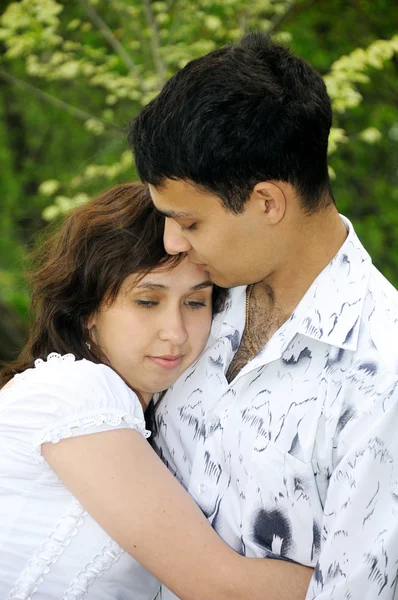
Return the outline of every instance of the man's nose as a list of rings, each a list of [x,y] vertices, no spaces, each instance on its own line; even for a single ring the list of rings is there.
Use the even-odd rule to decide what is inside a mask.
[[[187,252],[191,249],[191,246],[187,240],[181,235],[181,231],[179,225],[172,219],[166,217],[164,232],[164,245],[167,253],[171,255],[175,255],[180,253]]]

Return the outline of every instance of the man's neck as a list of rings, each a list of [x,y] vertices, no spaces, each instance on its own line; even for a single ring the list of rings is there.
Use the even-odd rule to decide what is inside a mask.
[[[281,268],[276,270],[268,277],[254,286],[251,293],[245,330],[238,350],[229,367],[227,375],[228,382],[233,379],[253,356],[252,347],[257,352],[265,346],[279,328],[285,323],[297,306],[313,282],[338,252],[347,237],[347,230],[335,207],[319,214],[307,217],[290,229],[299,232],[291,236],[286,235],[291,241],[285,257],[281,262]]]
[[[264,291],[269,299],[269,308],[287,316],[292,313],[316,278],[335,256],[343,244],[347,236],[347,229],[334,205],[332,207],[325,209],[314,215],[304,217],[297,225],[297,233],[290,237],[290,243],[285,256],[277,269],[264,280],[255,286],[259,288],[254,293],[264,295]]]

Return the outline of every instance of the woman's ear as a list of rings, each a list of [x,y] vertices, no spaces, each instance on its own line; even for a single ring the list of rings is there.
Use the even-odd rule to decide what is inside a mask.
[[[86,328],[89,332],[96,324],[96,315],[94,314],[95,315],[91,315],[84,324],[85,330]]]
[[[85,339],[85,343],[87,347],[91,350],[92,341],[94,343],[98,342],[97,341],[97,334],[95,322],[95,317],[89,317],[91,318],[87,321],[87,325],[84,329]]]
[[[85,322],[83,326],[83,329],[85,338],[85,342],[89,349],[91,349],[91,342],[95,342],[96,334],[96,315],[95,313],[89,317]]]

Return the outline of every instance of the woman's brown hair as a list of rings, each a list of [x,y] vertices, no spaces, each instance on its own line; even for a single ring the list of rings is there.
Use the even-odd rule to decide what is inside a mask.
[[[84,358],[96,362],[107,362],[99,348],[89,339],[86,324],[89,317],[96,312],[103,300],[114,301],[124,280],[131,274],[143,275],[152,269],[163,265],[173,267],[179,262],[181,255],[171,256],[166,253],[163,244],[164,218],[154,208],[147,187],[139,182],[120,184],[105,192],[75,210],[66,217],[59,231],[35,249],[32,256],[34,269],[30,276],[32,324],[28,339],[17,360],[7,364],[0,373],[0,388],[15,375],[33,366],[35,360],[39,358],[46,359],[51,352],[72,353],[78,359]],[[213,312],[219,311],[224,302],[226,291],[215,287],[213,294]]]

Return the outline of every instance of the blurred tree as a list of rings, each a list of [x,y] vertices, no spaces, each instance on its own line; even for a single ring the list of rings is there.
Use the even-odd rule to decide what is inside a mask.
[[[43,225],[105,187],[135,177],[131,154],[126,145],[124,129],[127,121],[154,96],[167,78],[193,58],[239,38],[250,29],[262,29],[289,43],[297,54],[309,60],[324,76],[334,105],[335,121],[330,140],[330,163],[337,203],[342,212],[352,218],[361,237],[377,265],[393,282],[398,283],[397,145],[398,141],[397,75],[398,63],[398,5],[390,0],[206,0],[115,0],[111,3],[100,0],[22,0],[5,3],[0,25],[0,158],[2,169],[2,192],[0,204],[0,299],[26,320],[28,295],[22,276],[25,253]]]

